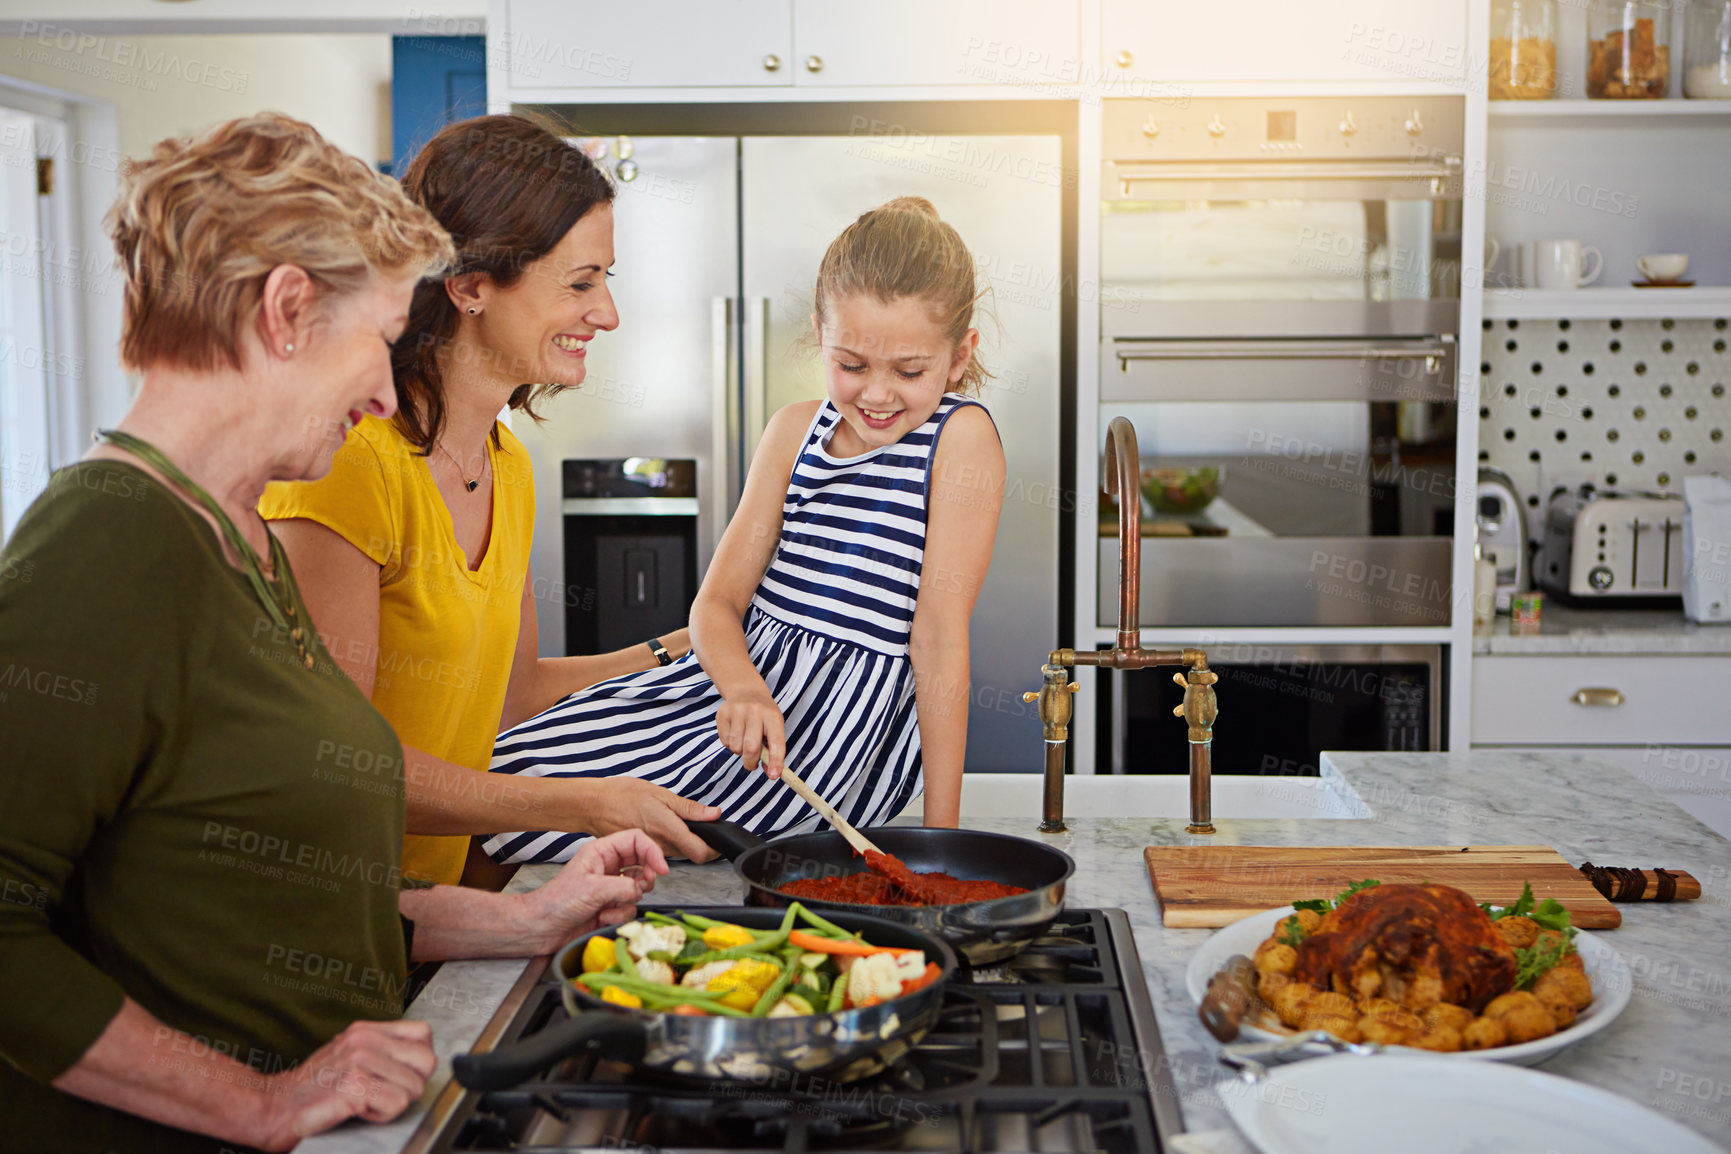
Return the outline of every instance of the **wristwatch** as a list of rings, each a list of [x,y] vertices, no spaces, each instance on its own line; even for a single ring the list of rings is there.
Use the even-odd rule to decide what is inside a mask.
[[[674,660],[659,638],[651,638],[645,643],[656,658],[659,665],[664,666],[670,665]]]

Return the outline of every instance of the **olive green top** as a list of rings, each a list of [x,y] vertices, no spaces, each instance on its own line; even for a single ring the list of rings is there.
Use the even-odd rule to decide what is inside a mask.
[[[77,1062],[129,996],[176,1031],[137,1060],[172,1067],[210,1046],[265,1074],[293,1067],[353,1020],[400,1017],[406,970],[404,934],[397,910],[404,814],[401,747],[390,726],[315,640],[310,670],[201,518],[137,467],[94,460],[59,471],[0,553],[0,1054],[0,1146],[59,1151],[215,1149],[215,1144],[62,1094],[46,1084]],[[280,548],[273,548],[280,592],[303,626],[308,614]]]

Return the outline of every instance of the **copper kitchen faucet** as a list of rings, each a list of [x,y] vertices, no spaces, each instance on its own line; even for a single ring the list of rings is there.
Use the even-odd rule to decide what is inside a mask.
[[[1042,832],[1064,832],[1063,803],[1065,747],[1072,710],[1071,698],[1080,686],[1067,680],[1069,666],[1093,666],[1126,670],[1158,666],[1186,666],[1189,673],[1174,673],[1174,681],[1185,689],[1183,704],[1173,711],[1189,725],[1190,820],[1188,834],[1214,834],[1211,816],[1211,736],[1218,705],[1213,687],[1219,676],[1207,668],[1207,655],[1202,649],[1152,650],[1141,647],[1139,621],[1140,583],[1140,462],[1136,432],[1129,419],[1119,416],[1110,422],[1105,448],[1106,490],[1119,498],[1119,597],[1116,645],[1106,650],[1055,649],[1042,669],[1043,685],[1039,691],[1024,693],[1026,703],[1038,699],[1046,746]]]

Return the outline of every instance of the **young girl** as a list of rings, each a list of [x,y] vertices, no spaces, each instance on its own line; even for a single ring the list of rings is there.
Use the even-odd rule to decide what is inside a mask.
[[[975,359],[976,263],[954,229],[922,198],[901,198],[861,216],[828,248],[818,274],[813,321],[827,380],[828,400],[790,405],[773,416],[760,442],[739,507],[722,538],[691,613],[693,653],[662,668],[612,679],[578,692],[501,736],[494,750],[493,772],[544,775],[632,775],[666,787],[764,835],[817,828],[822,819],[777,777],[787,764],[856,826],[872,825],[897,815],[923,786],[926,825],[957,825],[969,696],[968,621],[991,557],[1003,487],[1003,451],[986,409],[963,395],[987,375]],[[484,844],[491,857],[507,862],[564,860],[583,834],[527,832],[497,835]]]

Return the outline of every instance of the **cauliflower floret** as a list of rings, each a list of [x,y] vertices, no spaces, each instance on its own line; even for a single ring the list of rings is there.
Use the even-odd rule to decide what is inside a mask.
[[[651,951],[663,951],[676,956],[684,949],[687,940],[684,929],[678,926],[646,925],[639,923],[639,929],[628,937],[630,953],[634,959],[645,959]]]
[[[727,960],[716,960],[693,968],[684,975],[680,982],[681,986],[705,990],[709,982],[729,971],[734,963]]]
[[[848,1000],[855,1005],[872,998],[887,1001],[900,996],[902,982],[907,979],[893,954],[874,954],[857,960],[849,971]]]
[[[671,965],[663,961],[645,958],[637,962],[637,967],[639,975],[642,979],[660,984],[671,985],[676,984],[676,975]]]

